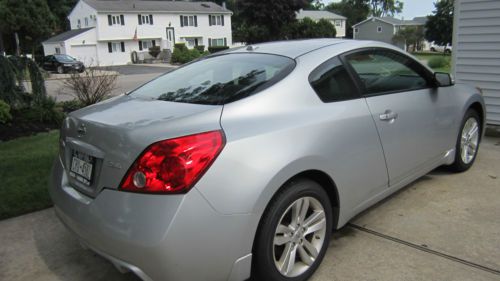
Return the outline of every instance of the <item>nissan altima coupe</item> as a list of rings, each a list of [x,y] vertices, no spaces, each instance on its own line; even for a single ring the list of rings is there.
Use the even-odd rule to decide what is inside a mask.
[[[404,52],[387,44],[367,41],[319,39],[258,44],[209,56],[169,72],[129,93],[74,112],[64,121],[60,138],[60,154],[53,167],[50,191],[58,217],[84,246],[107,258],[121,271],[132,271],[144,280],[208,281],[256,279],[270,281],[307,280],[321,263],[329,243],[332,231],[343,226],[356,214],[439,166],[448,166],[451,171],[466,171],[474,162],[484,130],[484,103],[479,89],[454,83],[447,73],[435,73]]]

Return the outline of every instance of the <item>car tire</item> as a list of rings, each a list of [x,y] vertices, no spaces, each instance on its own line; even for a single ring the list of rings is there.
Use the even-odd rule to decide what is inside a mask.
[[[444,52],[444,54],[448,54],[447,55],[451,54],[451,50],[449,49],[445,49]]]
[[[332,230],[332,209],[328,195],[318,183],[307,179],[298,179],[288,183],[273,199],[268,206],[261,220],[254,244],[252,272],[252,280],[281,281],[305,281],[315,272],[322,260],[328,247]],[[293,257],[293,263],[287,263],[287,257]],[[302,213],[306,215],[295,215]]]
[[[56,70],[58,74],[64,74],[64,70],[63,66],[58,66]]]
[[[462,121],[459,133],[457,137],[455,152],[455,158],[454,163],[449,166],[450,170],[454,172],[462,172],[468,170],[473,164],[476,158],[480,143],[481,139],[482,131],[482,126],[480,117],[478,113],[474,109],[469,109],[466,113]]]
[[[430,51],[435,52],[436,52],[435,48],[433,46],[432,48],[431,46]]]

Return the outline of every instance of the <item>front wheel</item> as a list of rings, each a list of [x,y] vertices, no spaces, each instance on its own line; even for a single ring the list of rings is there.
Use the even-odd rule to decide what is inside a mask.
[[[458,172],[462,172],[468,170],[473,164],[476,158],[479,147],[481,134],[482,130],[481,125],[479,114],[475,110],[469,109],[466,113],[463,120],[460,132],[457,139],[456,148],[455,161],[450,167],[453,171]]]
[[[301,179],[291,183],[276,195],[265,212],[258,231],[254,247],[253,280],[282,281],[303,281],[308,279],[318,267],[324,256],[330,240],[332,228],[332,209],[328,195],[320,185],[313,181]]]
[[[63,66],[58,66],[57,69],[56,68],[58,74],[64,74],[64,70]]]

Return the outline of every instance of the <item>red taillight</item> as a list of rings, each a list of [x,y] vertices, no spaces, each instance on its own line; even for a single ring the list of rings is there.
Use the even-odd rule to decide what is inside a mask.
[[[121,190],[146,193],[184,193],[188,191],[206,171],[218,156],[224,146],[225,141],[222,131],[211,131],[208,132],[161,141],[151,145],[144,151],[130,168],[121,184]]]

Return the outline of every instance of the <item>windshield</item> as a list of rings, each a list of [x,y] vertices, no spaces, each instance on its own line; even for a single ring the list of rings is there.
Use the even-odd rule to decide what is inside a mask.
[[[131,93],[132,97],[147,98],[175,102],[203,104],[210,105],[220,105],[242,99],[258,92],[284,78],[295,66],[294,60],[281,56],[265,54],[228,54],[207,58],[187,65],[164,75],[142,86]]]
[[[68,55],[55,55],[55,56],[59,62],[66,63],[71,63],[76,61],[76,59]]]

